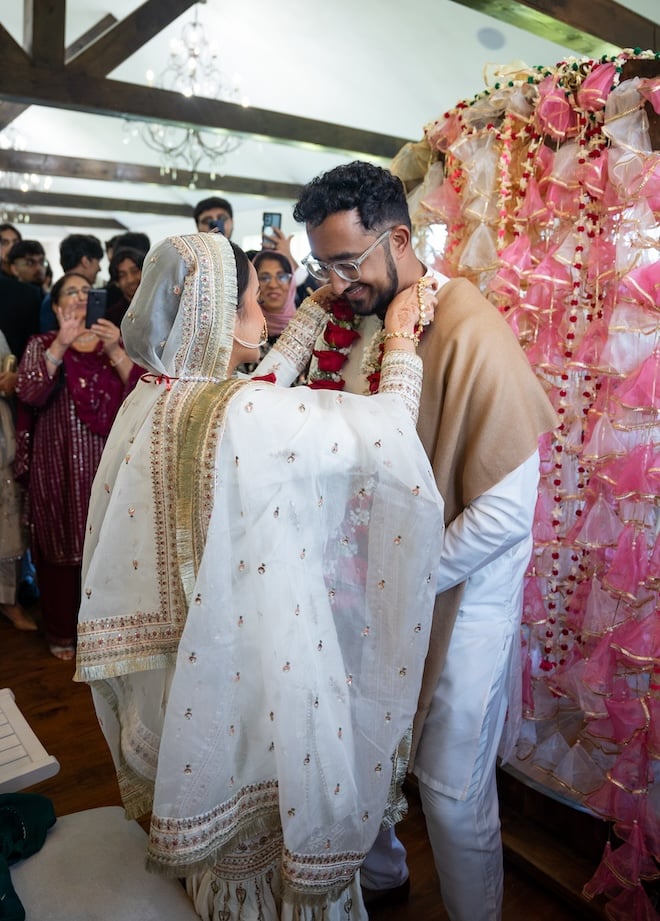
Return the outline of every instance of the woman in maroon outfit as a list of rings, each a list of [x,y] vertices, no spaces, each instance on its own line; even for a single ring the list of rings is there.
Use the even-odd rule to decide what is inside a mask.
[[[40,588],[43,622],[51,652],[60,659],[72,660],[75,653],[76,621],[80,600],[80,572],[86,518],[92,482],[108,435],[118,409],[143,372],[123,351],[118,327],[103,318],[87,329],[85,323],[89,282],[82,276],[69,272],[54,285],[52,292],[53,305],[60,329],[30,338],[18,370],[17,395],[21,402],[17,430],[16,472],[26,481],[31,543]]]

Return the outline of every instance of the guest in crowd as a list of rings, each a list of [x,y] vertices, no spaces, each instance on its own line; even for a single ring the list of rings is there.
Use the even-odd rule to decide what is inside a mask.
[[[233,231],[233,208],[229,201],[216,195],[197,202],[193,215],[198,232],[210,232],[214,230],[218,230],[229,239]]]
[[[0,274],[7,275],[13,277],[9,266],[8,257],[9,252],[14,244],[22,239],[20,232],[10,223],[0,223]]]
[[[22,523],[22,491],[13,474],[13,463],[15,455],[15,425],[13,408],[10,401],[14,391],[16,375],[10,368],[16,360],[11,353],[5,337],[0,331],[0,366],[7,390],[0,389],[0,611],[18,630],[37,630],[37,625],[29,613],[24,610],[18,599],[18,590],[20,579],[20,561],[26,549],[26,536]]]
[[[86,276],[67,272],[52,288],[52,299],[59,330],[31,337],[19,366],[16,391],[19,401],[15,470],[27,487],[27,516],[30,528],[30,544],[40,586],[42,618],[51,652],[59,659],[72,660],[75,654],[76,622],[80,596],[80,574],[85,522],[91,485],[106,440],[119,406],[142,372],[123,351],[118,327],[104,319],[87,329],[85,323],[91,271]]]
[[[291,265],[285,256],[275,251],[263,251],[256,254],[253,261],[259,283],[259,301],[266,320],[268,332],[268,344],[272,346],[295,313],[296,288]]]
[[[20,281],[33,284],[41,288],[45,277],[45,271],[47,262],[44,248],[39,241],[23,239],[15,243],[11,248],[7,257],[11,273]]]
[[[110,279],[117,287],[120,293],[120,298],[109,304],[106,313],[106,318],[119,327],[137,290],[141,279],[145,253],[137,249],[123,247],[115,251],[110,263],[109,268]]]
[[[115,254],[121,249],[137,250],[145,256],[151,245],[149,236],[145,232],[128,231],[121,234],[117,234],[105,243],[106,256],[109,266]],[[107,293],[107,309],[109,313],[116,303],[124,300],[124,295],[110,273],[110,277],[104,286]]]
[[[61,269],[66,273],[73,272],[83,276],[90,287],[94,286],[100,269],[100,264],[103,257],[103,249],[98,238],[91,234],[70,234],[61,241],[59,248]],[[41,307],[40,324],[40,333],[55,330],[58,325],[57,319],[52,307],[51,292],[43,298]]]

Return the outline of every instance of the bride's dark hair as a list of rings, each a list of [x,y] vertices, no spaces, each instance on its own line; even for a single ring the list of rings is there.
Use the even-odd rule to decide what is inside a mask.
[[[249,269],[250,263],[248,258],[244,251],[233,242],[229,241],[235,256],[236,268],[237,292],[238,292],[237,301],[237,308],[241,307],[243,297],[247,287],[249,279]]]

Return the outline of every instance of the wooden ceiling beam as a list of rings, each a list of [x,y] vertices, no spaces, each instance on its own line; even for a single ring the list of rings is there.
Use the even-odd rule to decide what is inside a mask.
[[[190,218],[192,221],[193,211],[192,206],[184,204],[113,198],[100,196],[88,196],[38,191],[23,191],[15,189],[5,189],[0,192],[0,201],[5,205],[31,206],[68,208],[74,210],[100,211],[109,214],[120,212],[151,214]]]
[[[48,71],[30,65],[8,70],[0,69],[0,97],[15,103],[33,104],[116,117],[217,130],[245,137],[253,136],[265,141],[277,142],[310,149],[321,149],[391,159],[409,139],[329,123],[201,97],[184,98],[180,93],[87,75],[83,77],[68,70]]]
[[[74,70],[104,77],[126,60],[167,26],[194,5],[199,0],[148,0],[79,53],[68,65]]]
[[[24,49],[15,41],[13,37],[4,26],[0,22],[0,47],[2,63],[2,69],[6,71],[11,71],[15,67],[24,67],[29,65],[30,59]]]
[[[462,5],[537,35],[586,56],[597,58],[604,54],[611,55],[622,49],[639,47],[644,50],[660,47],[660,25],[611,0],[508,0],[453,0]]]
[[[24,24],[23,41],[25,50],[33,61],[43,67],[61,68],[64,63],[65,25],[66,0],[50,0],[46,3],[41,0],[24,0]]]
[[[91,45],[118,22],[115,16],[109,13],[104,16],[93,26],[79,37],[66,48],[65,53],[65,62],[68,63],[82,53],[87,47]]]
[[[160,167],[110,161],[70,157],[26,151],[0,149],[0,171],[46,175],[56,177],[144,184],[185,188],[195,187],[220,192],[258,196],[274,199],[296,200],[302,188],[300,184],[282,182],[198,172],[194,174],[187,170],[178,170],[175,176],[162,173]]]
[[[148,0],[119,23],[111,14],[106,15],[93,27],[77,39],[61,53],[64,43],[64,25],[66,0],[48,4],[35,0],[24,0],[24,29],[29,51],[35,53],[28,56],[0,23],[0,46],[4,67],[13,60],[18,64],[28,64],[30,57],[44,66],[61,67],[64,62],[78,71],[87,69],[98,76],[105,76],[194,4],[198,0]],[[0,100],[0,131],[6,127],[29,106]],[[52,23],[53,35],[58,40],[49,41],[49,14],[52,19],[55,13],[57,17]]]
[[[119,220],[102,215],[94,216],[85,216],[77,214],[46,212],[22,209],[17,206],[8,209],[0,205],[0,216],[3,220],[17,225],[25,239],[30,239],[30,226],[51,226],[63,228],[71,227],[100,230],[104,229],[115,230],[119,232],[127,231],[129,227]]]

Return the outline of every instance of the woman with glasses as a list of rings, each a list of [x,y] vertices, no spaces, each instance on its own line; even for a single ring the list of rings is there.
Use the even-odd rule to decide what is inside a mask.
[[[16,392],[19,402],[15,470],[27,487],[27,507],[31,538],[30,543],[40,588],[42,616],[50,652],[61,660],[74,659],[77,615],[80,599],[80,572],[85,523],[92,481],[107,437],[122,400],[133,387],[142,371],[123,350],[118,327],[103,318],[86,329],[87,298],[91,287],[86,277],[68,272],[52,288],[52,301],[59,329],[31,337],[19,365]]]
[[[264,351],[274,344],[295,313],[296,307],[296,287],[291,265],[285,255],[274,251],[263,251],[256,254],[253,259],[253,264],[256,270],[259,283],[259,301],[268,327],[268,346]]]

